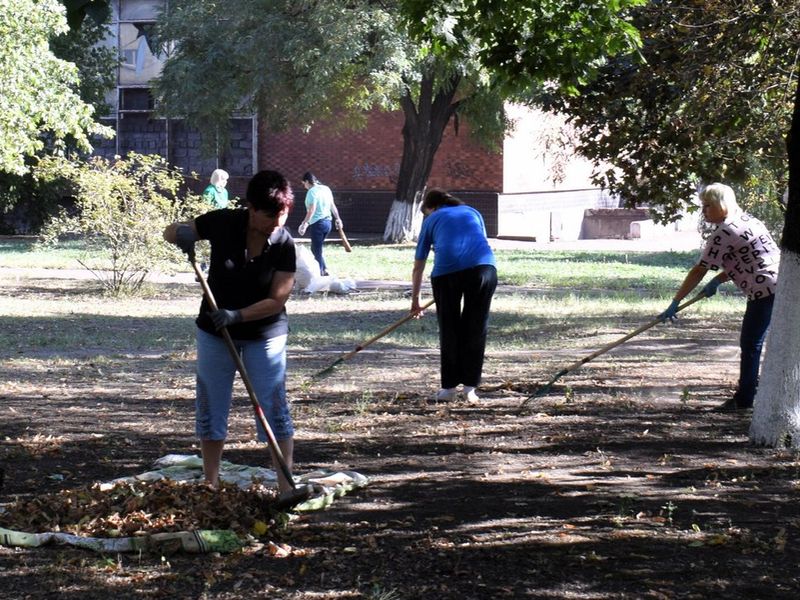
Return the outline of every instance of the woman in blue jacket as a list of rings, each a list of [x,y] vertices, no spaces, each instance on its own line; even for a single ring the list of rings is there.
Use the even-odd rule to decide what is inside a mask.
[[[455,399],[458,385],[463,383],[463,394],[468,401],[478,400],[475,390],[481,379],[491,301],[498,282],[494,256],[487,239],[484,221],[480,213],[442,190],[433,189],[426,196],[420,208],[426,217],[423,223],[416,249],[414,267],[412,273],[412,312],[422,317],[420,299],[421,283],[428,255],[433,246],[435,263],[430,277],[436,307],[439,329],[441,364],[441,388],[436,396],[436,400],[447,401]]]

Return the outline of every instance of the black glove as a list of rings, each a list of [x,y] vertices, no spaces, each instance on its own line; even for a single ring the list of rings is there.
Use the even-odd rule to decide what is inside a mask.
[[[187,256],[191,262],[195,262],[195,243],[199,238],[192,228],[186,225],[180,225],[176,230],[176,244]]]
[[[717,293],[717,289],[722,282],[719,279],[715,277],[708,282],[704,287],[702,291],[704,293],[705,297],[709,298],[713,296]]]
[[[673,300],[667,309],[658,316],[658,319],[663,322],[670,321],[675,321],[677,318],[677,313],[679,306],[679,300]]]
[[[215,311],[207,313],[211,319],[217,331],[225,327],[241,322],[243,318],[240,310],[235,310],[219,309]]]

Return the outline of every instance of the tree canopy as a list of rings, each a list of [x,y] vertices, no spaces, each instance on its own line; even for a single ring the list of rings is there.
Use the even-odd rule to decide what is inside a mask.
[[[352,0],[348,2],[249,0],[231,3],[178,0],[169,3],[161,23],[163,38],[177,43],[157,85],[161,106],[169,115],[186,117],[212,131],[243,105],[274,127],[309,126],[334,116],[340,122],[364,120],[368,109],[402,109],[406,119],[403,127],[404,147],[395,200],[409,206],[423,189],[446,125],[457,115],[467,115],[471,130],[486,140],[499,142],[508,124],[502,102],[512,94],[526,95],[548,80],[571,85],[588,77],[591,62],[600,60],[605,53],[636,44],[629,27],[592,18],[594,7],[608,6],[614,14],[639,0],[620,2],[512,2],[502,4],[519,8],[519,37],[510,41],[526,52],[523,71],[505,63],[506,70],[495,68],[498,63],[481,59],[482,43],[477,37],[449,45],[419,29],[415,38],[409,33],[409,9],[415,8],[413,3]],[[441,11],[435,14],[447,24],[460,17],[468,24],[481,18],[480,12],[468,2],[461,14],[449,17]],[[404,225],[385,238],[402,239],[407,229]],[[412,210],[399,219],[408,224]],[[527,4],[535,4],[536,10],[522,10]],[[486,47],[498,40],[486,40]]]
[[[600,68],[598,79],[580,88],[580,96],[551,98],[551,107],[567,114],[579,130],[580,152],[599,163],[613,166],[596,172],[597,182],[621,194],[630,203],[649,203],[668,219],[690,202],[699,183],[724,180],[762,198],[778,199],[786,184],[786,160],[784,137],[789,129],[800,39],[800,5],[769,0],[741,0],[705,2],[681,0],[653,1],[634,11],[633,24],[640,30],[644,44],[640,53],[616,57]]]
[[[55,0],[0,0],[0,88],[4,91],[0,97],[0,170],[15,173],[24,173],[26,169],[26,157],[34,155],[44,147],[46,141],[57,145],[71,139],[83,150],[90,150],[89,136],[94,133],[108,132],[93,121],[93,108],[81,100],[76,90],[79,82],[75,65],[56,57],[50,47],[51,39],[67,31],[65,8]]]
[[[626,21],[629,8],[644,4],[645,0],[614,0],[595,2],[571,0],[533,2],[529,0],[400,0],[400,6],[412,37],[429,42],[434,52],[447,56],[460,53],[465,45],[472,47],[478,60],[489,70],[498,82],[516,88],[527,81],[548,81],[558,83],[563,90],[574,94],[577,85],[588,83],[607,56],[636,49],[639,42],[638,31]]]
[[[51,40],[51,48],[58,58],[75,64],[78,70],[78,92],[82,100],[93,107],[95,116],[108,114],[107,93],[114,89],[117,81],[116,74],[118,59],[116,50],[103,42],[108,39],[111,14],[109,3],[105,0],[61,0],[67,9],[68,31]]]

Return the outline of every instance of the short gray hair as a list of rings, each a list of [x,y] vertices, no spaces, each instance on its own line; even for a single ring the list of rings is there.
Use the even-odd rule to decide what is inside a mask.
[[[700,193],[700,197],[701,201],[707,202],[722,209],[727,216],[736,216],[742,212],[738,205],[734,191],[730,186],[720,183],[712,183],[704,188]]]
[[[229,178],[229,174],[225,170],[221,169],[215,169],[212,173],[210,177],[210,183],[215,186],[225,183]]]

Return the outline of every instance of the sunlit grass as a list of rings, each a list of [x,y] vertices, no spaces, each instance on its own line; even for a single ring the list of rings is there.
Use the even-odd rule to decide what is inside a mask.
[[[571,252],[504,250],[496,253],[501,284],[492,306],[488,352],[557,348],[580,348],[617,337],[651,320],[665,308],[694,258],[693,253]],[[37,352],[53,354],[75,352],[115,356],[127,352],[166,353],[192,349],[194,344],[194,321],[200,298],[199,286],[152,284],[149,296],[142,298],[106,298],[90,280],[20,279],[8,272],[2,285],[9,293],[0,295],[0,356],[16,356]],[[351,294],[347,296],[295,295],[288,303],[291,327],[290,350],[335,352],[350,350],[408,314],[410,300],[401,290]],[[379,246],[357,248],[349,254],[334,246],[327,253],[332,270],[342,276],[407,282],[413,255],[413,247]],[[77,241],[51,251],[36,251],[28,241],[0,241],[0,265],[59,267],[81,250]],[[437,349],[438,331],[434,310],[422,319],[410,321],[375,343],[375,348]],[[682,318],[690,320],[735,323],[743,311],[744,299],[736,293],[735,298],[717,296],[692,306]],[[729,284],[720,289],[727,294],[735,294]],[[651,335],[660,335],[664,328],[655,328]]]
[[[623,252],[500,250],[496,252],[499,281],[504,284],[537,288],[578,291],[599,290],[623,291],[636,290],[649,294],[667,294],[679,284],[686,271],[696,259],[696,252]],[[339,245],[327,244],[325,250],[329,269],[336,277],[360,280],[385,280],[409,282],[413,260],[413,244],[356,246],[352,253],[346,253]],[[78,259],[85,250],[79,241],[67,242],[55,248],[43,249],[36,247],[32,240],[0,240],[0,266],[22,268],[29,267],[69,269],[79,268]],[[189,271],[189,266],[184,263],[174,264],[176,271]],[[428,274],[433,261],[429,260]]]
[[[63,241],[58,247],[50,249],[42,249],[36,246],[36,239],[28,237],[23,238],[9,238],[0,240],[0,267],[15,268],[77,269],[81,267],[78,261],[85,253],[86,246],[81,240]]]

